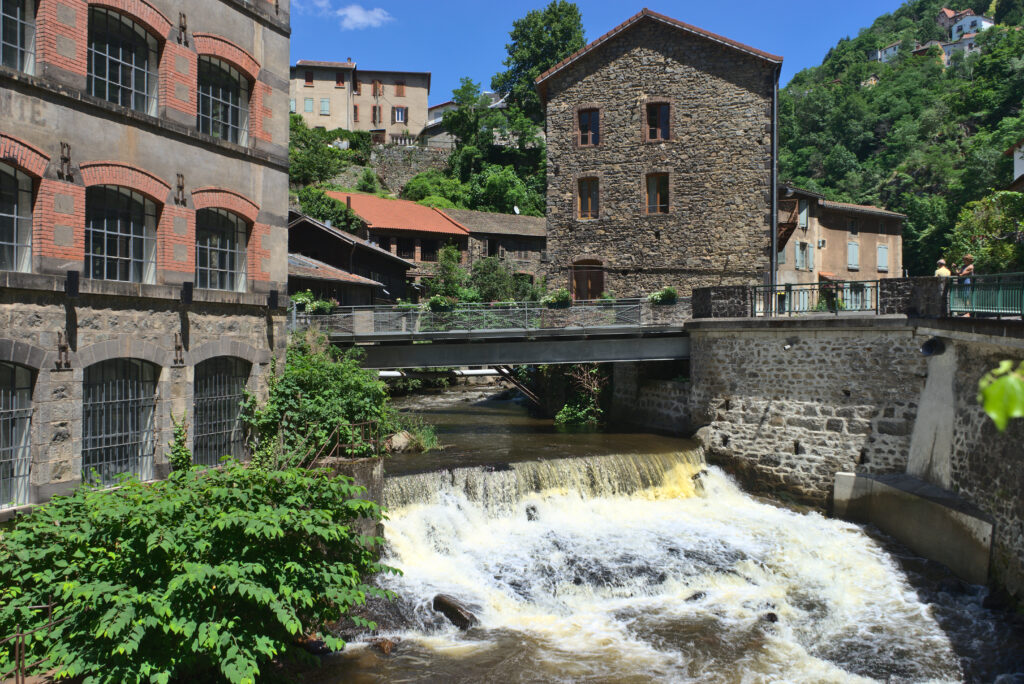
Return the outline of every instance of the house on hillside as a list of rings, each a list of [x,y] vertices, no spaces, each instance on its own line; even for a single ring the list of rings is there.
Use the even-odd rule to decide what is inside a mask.
[[[316,128],[370,131],[375,143],[414,144],[426,124],[431,78],[430,72],[360,70],[350,59],[345,62],[325,62],[300,60],[290,68],[290,111],[302,115],[307,125]]]
[[[542,273],[542,262],[545,257],[546,239],[546,220],[541,217],[463,210],[448,209],[443,211],[470,231],[469,250],[469,263],[488,257],[496,257],[502,260],[517,274],[528,274],[532,281]]]
[[[969,34],[977,34],[995,25],[994,20],[988,17],[981,16],[977,16],[970,10],[966,10],[963,16],[958,17],[950,31],[950,38],[952,42],[957,42],[964,38]]]
[[[902,277],[902,231],[906,216],[869,205],[857,205],[828,201],[820,194],[787,185],[780,185],[778,199],[778,257],[777,282],[782,285],[814,284],[824,282],[853,282]]]
[[[947,65],[956,52],[961,51],[966,55],[972,53],[980,53],[980,48],[975,41],[976,33],[970,33],[962,36],[959,40],[943,44],[944,60]]]
[[[547,115],[547,196],[548,260],[543,269],[551,286],[569,287],[576,299],[595,299],[608,289],[621,297],[642,295],[672,284],[685,296],[698,286],[762,283],[769,269],[768,249],[771,226],[771,186],[774,168],[772,102],[782,58],[645,9],[539,76],[536,84]]]
[[[374,195],[328,191],[327,195],[347,205],[359,218],[362,224],[357,232],[359,236],[398,257],[413,263],[413,267],[407,276],[417,282],[434,275],[440,248],[451,242],[461,251],[463,263],[467,261],[468,244],[470,234],[468,229],[442,211],[405,200],[380,198]]]
[[[1024,138],[1013,147],[1006,151],[1006,155],[1012,155],[1013,159],[1013,180],[1007,189],[1016,192],[1024,192]]]
[[[939,12],[936,20],[936,24],[947,31],[951,30],[958,17],[959,13],[957,11],[943,7]],[[973,10],[966,10],[972,14],[973,14]]]
[[[899,51],[902,41],[896,41],[874,52],[872,59],[879,62],[886,63],[890,62],[898,56]]]
[[[320,297],[337,299],[341,305],[380,304],[408,298],[407,281],[409,271],[415,268],[415,264],[342,229],[319,221],[292,210],[289,214],[288,252],[289,256],[289,294],[309,289]]]

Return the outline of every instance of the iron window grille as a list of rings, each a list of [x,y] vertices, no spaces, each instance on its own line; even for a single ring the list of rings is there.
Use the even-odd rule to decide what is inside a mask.
[[[31,429],[33,372],[28,368],[0,361],[0,508],[28,504],[29,476],[31,461]]]
[[[397,238],[397,256],[404,259],[415,259],[415,243],[414,239],[406,238]]]
[[[155,414],[157,381],[160,367],[145,361],[123,358],[110,360],[87,367],[84,372],[83,395],[83,432],[82,455],[83,480],[104,485],[114,484],[121,473],[135,475],[141,480],[153,479],[153,465],[155,449]]]
[[[223,140],[243,145],[247,144],[247,135],[249,92],[248,80],[238,70],[221,60],[212,57],[202,56],[198,62],[198,103],[197,128],[201,132]]]
[[[35,16],[35,0],[0,0],[0,62],[4,66],[30,74],[34,72]]]
[[[439,249],[437,240],[421,240],[421,261],[428,262],[436,262],[438,259],[438,255]]]
[[[27,272],[31,271],[32,214],[32,181],[30,177],[13,167],[0,163],[0,270]]]
[[[246,251],[247,225],[244,219],[230,212],[219,209],[205,209],[197,212],[196,244],[196,288],[235,291],[244,291],[246,279]]]
[[[155,283],[156,251],[156,204],[132,189],[116,186],[93,186],[86,190],[86,241],[85,272],[87,277],[94,279],[146,283]]]
[[[221,457],[228,455],[242,459],[246,451],[243,427],[240,419],[241,405],[252,365],[241,359],[230,357],[217,357],[198,364],[195,369],[194,400],[193,414],[194,426],[193,462],[198,465],[214,466],[219,464]]]
[[[87,88],[90,95],[142,112],[155,116],[157,112],[157,41],[141,26],[132,20],[114,11],[91,7],[89,15],[88,81]]]

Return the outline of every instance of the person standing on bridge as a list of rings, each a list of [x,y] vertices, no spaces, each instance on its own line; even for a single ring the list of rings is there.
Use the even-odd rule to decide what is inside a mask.
[[[963,268],[959,271],[958,276],[963,279],[964,284],[970,284],[971,280],[971,277],[974,273],[974,263],[973,265],[974,258],[972,255],[968,254],[963,257],[964,263]]]
[[[951,271],[947,267],[945,259],[940,258],[937,262],[937,268],[934,274],[935,277],[951,277]]]

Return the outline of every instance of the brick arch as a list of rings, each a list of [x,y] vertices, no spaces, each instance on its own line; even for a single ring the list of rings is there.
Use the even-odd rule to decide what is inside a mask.
[[[122,335],[114,339],[96,343],[80,349],[72,356],[72,364],[76,367],[85,368],[104,361],[121,358],[131,358],[147,361],[163,368],[173,365],[173,352],[148,341],[135,339],[129,336]]]
[[[137,167],[121,162],[100,161],[80,163],[79,167],[86,187],[97,185],[113,185],[131,188],[162,204],[166,204],[171,186],[158,177]]]
[[[266,350],[260,350],[242,341],[227,339],[219,339],[202,344],[186,353],[185,358],[185,364],[193,366],[216,357],[235,357],[251,363],[254,367],[260,364],[270,362],[270,352]]]
[[[19,139],[4,133],[0,132],[0,161],[10,164],[29,174],[37,179],[42,178],[49,162],[49,157],[36,148]]]
[[[223,37],[214,34],[204,33],[192,33],[197,54],[201,56],[214,56],[231,64],[247,76],[250,81],[255,82],[260,70],[260,64],[246,51],[236,44]]]
[[[214,208],[228,210],[242,217],[251,224],[255,224],[259,213],[259,206],[250,199],[234,191],[213,187],[206,187],[193,190],[192,195],[195,210]]]
[[[158,10],[145,0],[89,0],[89,7],[99,7],[114,10],[134,20],[145,28],[158,39],[165,41],[169,38],[172,27],[172,23]]]
[[[24,341],[0,338],[0,362],[6,362],[16,364],[38,371],[54,366],[56,354],[43,348]]]

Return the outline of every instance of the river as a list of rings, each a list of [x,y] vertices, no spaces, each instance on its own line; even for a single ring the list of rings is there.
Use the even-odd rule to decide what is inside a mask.
[[[777,505],[745,494],[725,472],[705,465],[692,441],[616,430],[600,434],[559,433],[548,421],[531,418],[519,403],[457,392],[416,401],[409,407],[437,426],[444,452],[396,457],[388,462],[386,563],[403,571],[386,583],[400,598],[382,611],[382,633],[397,644],[389,656],[363,644],[351,644],[307,681],[324,682],[845,682],[996,681],[1000,674],[1024,671],[1024,634],[1018,622],[982,607],[983,588],[963,585],[945,571],[862,527]],[[462,633],[430,607],[439,592],[457,598],[474,612],[480,624]],[[1011,675],[1000,682],[1024,681]]]

